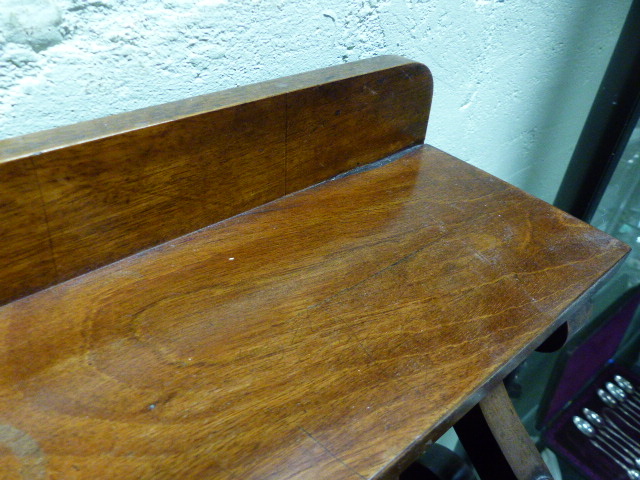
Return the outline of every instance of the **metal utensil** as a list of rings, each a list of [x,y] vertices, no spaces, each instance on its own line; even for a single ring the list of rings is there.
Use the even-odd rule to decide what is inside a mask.
[[[621,402],[626,402],[625,404],[635,411],[640,415],[640,405],[621,388],[611,382],[607,382],[605,386],[611,395],[617,400]]]
[[[627,421],[626,416],[622,415],[620,412],[615,409],[610,408],[606,407],[602,412],[602,416],[608,421],[614,423],[622,423],[640,435],[640,429]]]
[[[628,467],[623,463],[610,455],[602,446],[598,444],[598,442],[594,440],[590,440],[590,443],[604,453],[619,466],[626,472],[629,479],[636,480],[640,479],[640,471]]]
[[[640,400],[640,393],[637,388],[633,384],[633,383],[628,380],[620,375],[615,375],[614,380],[618,385],[621,388],[627,393],[631,395],[636,399]]]
[[[640,457],[632,451],[622,442],[614,437],[604,430],[594,428],[592,424],[578,416],[574,416],[573,419],[574,423],[580,432],[592,438],[600,439],[602,443],[605,444],[611,448],[631,466],[640,467]]]
[[[597,392],[598,397],[609,407],[613,408],[620,413],[624,413],[627,418],[636,425],[640,427],[640,423],[636,414],[624,404],[620,402],[607,392],[602,389],[598,389]]]
[[[598,430],[610,432],[610,434],[626,444],[628,448],[632,449],[636,456],[640,456],[640,445],[613,421],[606,419],[597,413],[587,408],[583,408],[583,413],[588,421],[594,425]]]
[[[626,472],[628,477],[633,480],[640,480],[640,471],[633,468],[629,468],[625,462],[628,460],[620,461],[619,458],[624,458],[623,454],[617,459],[611,452],[604,448],[604,442],[602,444],[595,439],[596,433],[594,428],[590,423],[578,416],[574,416],[573,419],[574,424],[580,432],[588,437],[591,444],[597,448]]]
[[[632,396],[617,385],[607,381],[606,387],[610,394],[614,396],[616,400],[623,402],[629,402],[630,405],[640,413],[640,406],[636,400]]]
[[[635,390],[632,383],[620,375],[614,375],[614,380],[618,385],[621,388],[626,392],[630,394],[633,394]]]
[[[610,455],[607,451],[594,440],[590,440],[590,443],[600,450],[604,453],[619,466],[626,472],[629,479],[636,480],[640,479],[640,471],[632,468],[627,467],[626,465]]]

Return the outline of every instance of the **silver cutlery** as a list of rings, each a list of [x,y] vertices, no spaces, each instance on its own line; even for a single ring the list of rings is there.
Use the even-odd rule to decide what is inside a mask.
[[[635,455],[640,455],[640,445],[638,443],[613,421],[604,418],[597,413],[587,408],[583,408],[583,413],[588,421],[593,425],[602,431],[606,431],[621,441],[626,443],[627,447],[633,450]]]
[[[592,424],[578,416],[574,416],[573,421],[577,428],[584,434],[592,438],[596,438],[600,435],[599,439],[602,443],[607,445],[615,451],[628,462],[629,465],[633,466],[640,467],[640,457],[628,448],[621,442],[613,437],[607,432],[602,429],[596,429]]]
[[[634,394],[635,390],[632,383],[625,378],[620,375],[615,375],[614,377],[614,381],[626,392],[630,394]]]
[[[630,479],[640,480],[640,472],[634,468],[631,468],[627,465],[632,465],[635,463],[619,452],[605,441],[596,438],[597,434],[595,428],[588,422],[584,419],[576,415],[573,418],[573,424],[575,425],[579,432],[588,437],[591,444],[603,453],[625,471]],[[618,458],[610,451],[603,447],[606,445],[617,454]],[[623,461],[619,460],[621,457]],[[635,459],[639,461],[640,459]]]
[[[628,380],[620,375],[615,375],[614,380],[618,385],[621,388],[627,393],[631,395],[635,398],[640,400],[640,393],[632,383]]]
[[[611,395],[617,400],[621,402],[627,402],[626,405],[633,409],[640,415],[640,405],[627,393],[623,389],[616,385],[611,382],[607,382],[605,386]]]
[[[610,394],[602,389],[598,389],[597,392],[598,397],[602,400],[605,405],[614,409],[620,413],[624,413],[627,418],[636,425],[640,428],[640,424],[638,420],[638,416],[625,404],[620,402]]]
[[[589,438],[589,442],[595,447],[597,448],[626,472],[628,477],[633,480],[640,480],[640,471],[637,470],[628,466],[633,463],[614,448],[612,450],[618,455],[618,459],[608,450],[603,447],[608,444],[602,440],[602,444],[595,438],[597,435],[594,427],[587,421],[578,416],[574,416],[573,419],[574,424],[580,432]],[[624,461],[618,460],[623,457]],[[609,444],[610,449],[612,448]]]
[[[610,408],[606,407],[602,412],[602,416],[608,421],[612,423],[622,423],[640,435],[640,429],[627,421],[623,415],[615,409]]]

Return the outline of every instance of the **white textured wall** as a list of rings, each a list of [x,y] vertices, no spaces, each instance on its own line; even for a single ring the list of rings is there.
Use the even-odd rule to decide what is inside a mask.
[[[314,2],[294,0],[0,0],[0,139],[160,103],[379,54],[400,54],[429,65],[435,77],[434,103],[427,141],[549,201],[553,198],[628,9],[631,0],[334,0]]]

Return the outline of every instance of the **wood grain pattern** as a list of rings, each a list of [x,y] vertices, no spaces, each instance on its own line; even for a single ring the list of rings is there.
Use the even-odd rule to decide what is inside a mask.
[[[188,479],[357,479],[389,477],[480,399],[489,385],[500,380],[557,327],[561,315],[596,286],[629,251],[624,244],[485,173],[426,145],[406,151],[388,164],[323,183],[4,306],[0,310],[0,422],[9,433],[1,438],[10,447],[18,442],[39,447],[34,455],[19,455],[19,448],[0,450],[0,469],[18,475],[22,464],[35,456],[49,478]]]
[[[1,213],[5,231],[13,233],[0,241],[0,258],[11,258],[11,264],[0,264],[0,304],[94,269],[163,242],[191,232],[362,164],[371,162],[423,141],[431,98],[431,77],[426,67],[400,57],[384,56],[195,98],[0,142],[0,196],[12,198],[15,191],[24,190],[25,175],[37,176],[39,183],[28,179],[30,194]],[[9,169],[20,170],[21,174],[4,173]],[[26,238],[28,232],[36,232],[37,236]]]
[[[549,353],[557,351],[564,346],[567,341],[583,328],[592,317],[593,303],[593,298],[584,295],[580,300],[574,303],[569,310],[564,313],[562,317],[564,323],[545,340],[535,351],[543,353]]]
[[[432,93],[431,86],[422,80],[425,74],[423,67],[419,63],[388,71],[382,71],[359,77],[350,82],[333,83],[291,93],[287,97],[288,134],[287,192],[296,191],[362,165],[392,154],[408,146],[423,142]],[[397,97],[411,99],[411,101],[397,101]]]
[[[56,276],[46,219],[38,179],[32,161],[0,163],[0,305],[8,299],[20,296],[27,292],[37,290],[42,284],[42,279],[49,281]]]
[[[510,400],[504,384],[500,383],[488,393],[479,404],[480,409],[514,474],[517,480],[554,480],[531,438],[521,422]]]

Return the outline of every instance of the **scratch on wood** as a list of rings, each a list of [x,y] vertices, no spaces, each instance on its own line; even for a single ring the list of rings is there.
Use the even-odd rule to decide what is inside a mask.
[[[352,472],[360,478],[365,479],[365,477],[355,470],[341,459],[333,453],[324,445],[305,429],[300,426],[298,428],[307,436],[313,441],[317,444],[327,453],[333,458],[350,471]]]
[[[58,268],[54,251],[49,219],[48,216],[43,192],[38,172],[38,169],[33,158],[29,159],[35,176],[40,198],[47,232],[47,236],[50,253],[51,261],[53,263],[56,281],[59,281],[60,277],[59,278]]]

